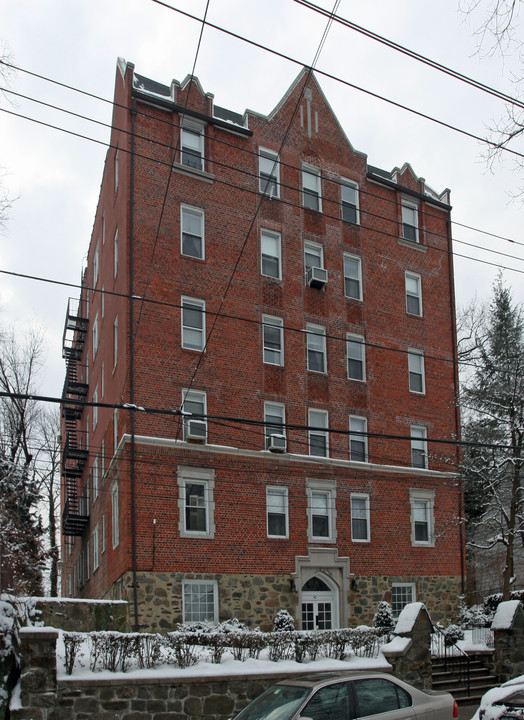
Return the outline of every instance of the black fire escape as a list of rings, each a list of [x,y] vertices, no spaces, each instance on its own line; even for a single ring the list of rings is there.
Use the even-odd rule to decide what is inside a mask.
[[[87,395],[88,385],[79,378],[80,363],[88,329],[88,318],[84,316],[85,302],[69,298],[63,336],[63,354],[66,364],[66,373],[62,396],[62,415],[64,422],[65,437],[62,453],[62,475],[65,492],[65,500],[62,521],[62,533],[67,536],[81,536],[88,525],[89,517],[85,499],[80,496],[78,486],[88,455],[88,449],[82,446],[80,440],[81,434],[78,426],[83,413],[83,402]]]

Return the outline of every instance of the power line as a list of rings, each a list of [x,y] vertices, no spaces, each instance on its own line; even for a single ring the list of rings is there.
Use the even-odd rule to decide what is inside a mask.
[[[265,427],[269,425],[277,425],[263,419],[257,420],[233,416],[204,413],[188,413],[178,409],[155,408],[146,406],[139,406],[128,403],[117,403],[95,402],[91,401],[33,394],[15,393],[0,391],[0,397],[12,399],[29,400],[69,406],[95,407],[109,409],[127,410],[148,415],[159,415],[169,417],[192,417],[198,419],[205,419],[211,421],[235,423],[255,427]],[[324,430],[333,434],[393,440],[403,440],[410,441],[414,439],[412,435],[404,435],[335,428],[321,429],[315,426],[284,422],[277,424],[285,429],[308,431],[315,431]],[[463,440],[426,437],[426,442],[447,445],[478,448],[514,450],[520,446],[491,443],[483,443]]]

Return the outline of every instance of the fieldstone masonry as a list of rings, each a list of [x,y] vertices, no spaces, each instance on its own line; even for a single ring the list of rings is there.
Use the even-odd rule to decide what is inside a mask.
[[[492,623],[492,628],[494,635],[494,670],[501,682],[506,682],[511,679],[524,674],[524,607],[517,599],[500,603]]]
[[[299,596],[298,591],[291,591],[292,575],[212,574],[153,573],[139,572],[137,576],[140,631],[165,633],[174,630],[182,618],[182,580],[187,579],[216,580],[218,587],[220,621],[237,618],[249,627],[259,627],[264,631],[272,631],[274,618],[279,609],[284,608],[296,618],[298,613]],[[457,615],[458,609],[458,598],[461,593],[461,578],[436,576],[420,577],[363,576],[355,579],[355,588],[348,593],[349,626],[371,625],[378,603],[382,600],[391,601],[391,585],[396,582],[408,583],[413,582],[416,586],[417,597],[423,601],[434,621]],[[122,580],[123,597],[131,602],[132,596],[132,573],[125,573]],[[119,597],[116,586],[114,586],[114,596]]]

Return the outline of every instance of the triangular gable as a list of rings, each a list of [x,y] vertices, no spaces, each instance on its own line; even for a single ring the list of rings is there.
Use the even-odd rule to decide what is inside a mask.
[[[347,144],[352,153],[363,158],[367,158],[366,154],[355,149],[352,145],[344,130],[325,95],[313,71],[311,74],[308,68],[304,66],[293,82],[272,111],[267,116],[259,112],[247,109],[245,114],[254,116],[271,121],[279,114],[297,90],[301,91],[304,84],[307,78],[307,85],[306,90],[313,86],[315,91],[319,94],[321,100],[333,119],[343,139]]]

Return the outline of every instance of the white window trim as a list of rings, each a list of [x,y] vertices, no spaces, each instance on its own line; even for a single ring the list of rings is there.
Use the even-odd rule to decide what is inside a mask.
[[[272,150],[263,147],[259,147],[259,191],[263,194],[276,199],[280,198],[280,159],[278,153]],[[273,193],[272,188],[269,193],[264,189],[266,186],[267,180],[263,180],[261,174],[261,157],[273,163],[272,168],[272,175],[275,179],[276,190]]]
[[[94,433],[94,431],[97,425],[98,421],[98,382],[93,391],[92,400],[93,404],[92,421],[92,429]]]
[[[418,317],[423,317],[422,287],[422,282],[421,277],[419,274],[407,271],[405,273],[405,293],[406,309],[406,313]],[[412,313],[408,308],[408,297],[415,297],[418,299],[419,307],[419,313]],[[416,296],[408,292],[408,278],[417,281],[417,287],[418,291]]]
[[[419,206],[415,203],[409,200],[401,199],[401,238],[409,242],[420,243],[419,219],[418,216],[419,210]],[[415,226],[410,223],[405,223],[404,217],[403,210],[404,208],[414,212]],[[415,228],[415,240],[412,240],[404,235],[404,225],[406,224],[410,226]]]
[[[347,373],[348,379],[358,382],[366,382],[366,350],[365,339],[363,335],[351,333],[347,333]],[[350,357],[349,354],[350,343],[357,344],[360,346],[361,350],[362,378],[357,378],[350,375],[349,364]]]
[[[367,433],[368,425],[366,417],[359,415],[350,415],[349,422],[349,439],[350,461],[361,463],[369,463],[368,444],[368,438],[367,434],[355,434],[358,433]],[[364,451],[365,457],[364,461],[353,458],[351,452],[351,442],[354,435],[355,442],[356,441],[364,443]],[[353,421],[358,421],[359,423],[363,423],[363,429],[357,431],[356,429],[351,427]]]
[[[93,362],[95,358],[98,350],[99,342],[99,337],[98,316],[98,312],[97,312],[94,319],[92,330],[92,334],[93,356]]]
[[[118,360],[118,315],[116,315],[113,324],[113,373],[117,366]]]
[[[206,301],[199,299],[185,296],[181,296],[181,346],[185,349],[195,352],[205,352],[206,340],[206,316],[205,312],[206,306]],[[201,334],[201,347],[199,348],[190,347],[184,344],[184,330],[186,327],[191,330],[196,330],[191,326],[184,326],[184,303],[185,303],[201,307],[202,319],[202,327],[199,331]]]
[[[180,163],[182,166],[190,171],[194,170],[202,172],[205,171],[206,163],[204,147],[204,136],[205,127],[203,124],[188,120],[184,118],[181,123],[180,138]],[[184,131],[199,135],[199,142],[200,164],[199,168],[191,165],[183,163],[183,151],[184,147],[183,142],[183,135]]]
[[[281,233],[262,228],[260,232],[260,250],[261,274],[265,277],[269,277],[278,280],[282,280],[282,242]],[[269,275],[264,272],[263,265],[263,237],[264,235],[277,240],[278,251],[278,255],[266,256],[269,257],[276,258],[278,262],[278,275]]]
[[[352,542],[359,543],[369,543],[371,540],[370,513],[370,499],[369,494],[363,493],[351,493],[350,497],[351,507],[351,536]],[[365,505],[366,516],[365,518],[366,522],[367,538],[355,538],[353,534],[353,519],[363,519],[354,517],[353,512],[353,499],[358,500],[365,500]]]
[[[98,497],[99,491],[99,483],[100,477],[99,472],[100,464],[99,466],[100,458],[99,453],[97,453],[94,460],[92,468],[92,486],[93,504]]]
[[[305,209],[311,210],[314,212],[322,212],[322,191],[321,172],[319,167],[305,163],[302,163],[302,172],[301,176],[302,182],[302,204]],[[316,190],[318,201],[318,208],[310,208],[305,201],[306,196],[305,189],[305,175],[308,175],[312,177],[316,177]]]
[[[118,242],[118,228],[117,228],[114,235],[113,242],[113,268],[114,278],[116,278],[118,273],[118,249],[119,251]]]
[[[199,396],[197,401],[202,401],[203,409],[203,415],[207,416],[207,392],[193,389],[182,389],[182,410],[185,411],[185,404],[188,400],[191,401],[191,397]],[[183,439],[186,440],[187,430],[187,421],[193,416],[183,415]],[[205,439],[207,443],[207,434],[208,430],[207,417],[195,418],[204,423],[206,427]]]
[[[218,589],[218,584],[216,580],[210,579],[184,579],[182,582],[182,616],[183,622],[189,622],[186,619],[185,594],[184,590],[185,586],[194,585],[212,585],[214,589],[213,590],[214,616],[211,621],[217,623],[219,616]]]
[[[363,297],[362,278],[362,259],[360,256],[347,253],[344,253],[344,263],[343,267],[344,285],[344,293],[345,297],[351,300],[362,301]],[[350,276],[346,274],[345,261],[346,259],[356,261],[358,265],[358,275],[359,293],[359,297],[356,298],[352,296],[346,294],[346,278],[354,280],[354,278],[350,278]]]
[[[411,444],[411,466],[417,469],[428,469],[427,430],[424,426],[412,425],[410,426]],[[424,465],[422,466],[415,465],[413,461],[413,451],[422,449],[424,453]],[[422,448],[416,446],[417,443],[422,444]],[[413,435],[414,432],[419,433],[419,436]]]
[[[411,582],[393,582],[392,585],[392,592],[394,588],[411,588],[412,593],[411,603],[416,602],[416,587],[415,583]],[[394,616],[397,620],[399,614],[394,612]]]
[[[422,395],[426,394],[425,372],[424,353],[418,349],[408,348],[408,379],[409,391],[415,394]],[[411,384],[411,374],[421,375],[421,381],[422,389],[420,390],[412,389]],[[412,358],[416,357],[420,359],[420,371],[412,369]]]
[[[286,409],[284,404],[275,402],[265,401],[264,404],[264,424],[265,446],[266,450],[268,448],[269,436],[275,434],[279,434],[286,438],[286,429],[285,425],[286,421]],[[268,413],[268,409],[277,409],[281,412],[279,414],[281,418],[282,426],[277,433],[273,425],[272,432],[268,432],[272,423],[268,422],[267,417]]]
[[[308,424],[310,428],[308,432],[308,453],[314,457],[329,457],[329,433],[328,429],[329,425],[329,418],[328,411],[316,408],[308,408]],[[312,455],[311,450],[311,439],[312,435],[322,435],[325,439],[326,451],[325,455]],[[323,427],[313,425],[312,417],[315,413],[322,416],[324,418],[325,422]]]
[[[93,260],[93,287],[96,287],[98,281],[99,275],[99,242],[97,241],[94,253]]]
[[[288,496],[288,488],[281,486],[266,486],[266,527],[267,537],[271,538],[284,539],[289,538],[289,519]],[[285,533],[281,535],[270,534],[269,523],[270,506],[269,501],[271,493],[279,493],[283,497],[285,524]]]
[[[117,193],[119,185],[119,149],[117,148],[115,152],[114,167],[114,190],[115,194]]]
[[[215,476],[213,470],[196,468],[191,466],[178,466],[177,479],[179,490],[178,504],[179,510],[179,536],[185,538],[196,538],[213,539],[215,535],[216,529],[214,518],[214,512],[215,508],[214,497]],[[206,532],[186,530],[186,494],[185,489],[186,485],[186,481],[204,484],[206,487],[205,495],[206,511]]]
[[[308,323],[306,327],[306,351],[307,369],[309,372],[313,372],[321,374],[327,374],[327,354],[326,331],[324,326]],[[309,341],[310,337],[322,337],[322,346],[323,368],[322,370],[318,370],[310,368],[309,357]],[[314,352],[321,352],[314,348],[310,348]]]
[[[263,315],[262,320],[262,332],[263,354],[263,363],[277,366],[284,366],[284,342],[283,319],[277,316]],[[279,327],[280,347],[279,355],[280,361],[276,362],[266,359],[265,330],[265,326]],[[273,353],[278,352],[271,348],[267,348],[268,352]]]
[[[337,538],[336,519],[337,519],[336,502],[336,481],[306,479],[307,514],[308,518],[308,525],[307,534],[308,542],[335,543]],[[328,494],[328,512],[329,536],[315,536],[313,533],[313,513],[312,496],[316,491]]]
[[[110,489],[111,497],[111,506],[112,528],[112,546],[114,550],[119,544],[119,490],[118,478],[113,481]]]
[[[205,260],[205,212],[200,208],[183,204],[180,207],[180,244],[181,254],[188,257]],[[201,255],[192,255],[184,252],[184,242],[183,238],[184,232],[184,225],[183,221],[184,211],[199,216],[201,220],[200,225]]]
[[[92,537],[93,555],[93,573],[97,570],[99,566],[99,527],[97,523],[93,531]]]
[[[324,268],[324,249],[322,245],[318,243],[308,240],[304,242],[304,266],[306,274],[308,268],[307,268],[305,256],[309,249],[311,255],[318,257],[319,263],[318,265],[314,265],[313,267]]]
[[[409,490],[411,512],[410,516],[411,526],[411,540],[412,546],[431,547],[435,546],[434,511],[435,495],[435,491],[431,490],[417,489],[411,489]],[[427,505],[428,541],[417,540],[415,537],[415,509],[414,505],[415,501],[424,501]]]
[[[346,178],[341,178],[341,216],[344,222],[349,222],[352,224],[359,225],[360,223],[359,194],[359,186],[357,182],[350,180]],[[354,224],[352,221],[344,220],[343,215],[343,209],[344,205],[343,200],[343,186],[350,187],[355,190],[355,206],[350,203],[345,203],[355,208],[356,214],[356,218]]]

